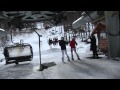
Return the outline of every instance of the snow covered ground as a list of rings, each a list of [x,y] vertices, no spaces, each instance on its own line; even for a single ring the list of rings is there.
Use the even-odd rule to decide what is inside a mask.
[[[13,40],[15,43],[20,41],[20,39],[23,39],[25,43],[28,43],[32,45],[33,49],[33,55],[34,53],[33,59],[32,61],[22,62],[19,63],[19,65],[13,64],[15,63],[11,64],[5,65],[5,60],[2,61],[4,62],[0,62],[0,79],[116,79],[120,78],[120,61],[116,61],[107,59],[108,58],[103,55],[99,55],[100,59],[90,59],[86,57],[92,57],[92,53],[89,49],[90,45],[83,42],[82,43],[78,36],[77,40],[78,44],[77,48],[77,52],[78,52],[81,59],[80,61],[76,59],[78,58],[74,55],[75,59],[75,61],[68,62],[67,59],[67,57],[65,57],[65,63],[62,62],[61,57],[61,51],[59,45],[55,46],[52,46],[52,50],[49,46],[47,42],[47,41],[49,37],[53,38],[54,36],[49,35],[49,31],[43,30],[38,31],[38,30],[36,31],[42,35],[41,40],[41,56],[42,64],[47,63],[54,62],[54,65],[45,69],[42,71],[38,71],[40,65],[39,52],[39,46],[38,37],[36,33],[21,35],[14,37]],[[68,55],[71,57],[70,49],[69,44],[67,47]],[[56,34],[55,36],[58,36],[59,40],[62,35],[63,34]],[[1,50],[0,55],[0,59],[4,57]]]

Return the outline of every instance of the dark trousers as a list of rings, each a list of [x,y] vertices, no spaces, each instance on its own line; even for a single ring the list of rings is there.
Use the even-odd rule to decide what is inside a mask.
[[[79,58],[79,56],[77,52],[76,53],[76,48],[71,48],[71,55],[72,59],[74,59],[73,54],[73,50],[78,58]]]
[[[98,57],[97,50],[98,49],[94,49],[93,52],[93,57],[96,57],[94,56]]]

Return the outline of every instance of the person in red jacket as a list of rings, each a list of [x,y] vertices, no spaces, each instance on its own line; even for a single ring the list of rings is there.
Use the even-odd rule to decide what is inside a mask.
[[[79,56],[76,51],[76,47],[77,43],[75,40],[75,38],[73,38],[71,42],[70,40],[71,53],[72,60],[74,60],[73,54],[73,50],[77,56],[78,60],[80,60]]]

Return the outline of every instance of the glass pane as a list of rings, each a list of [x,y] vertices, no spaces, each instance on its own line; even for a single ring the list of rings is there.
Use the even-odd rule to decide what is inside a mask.
[[[100,34],[100,39],[107,39],[106,35],[107,34],[103,32],[101,33]]]

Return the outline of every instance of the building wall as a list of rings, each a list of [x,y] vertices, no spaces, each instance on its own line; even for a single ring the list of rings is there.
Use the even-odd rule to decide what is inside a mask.
[[[105,11],[106,23],[106,29],[108,33],[111,33],[109,34],[108,35],[108,44],[109,56],[112,58],[120,57],[120,35],[115,35],[118,34],[120,30],[119,25],[120,25],[119,22],[119,14],[118,13],[114,13],[114,11]]]

